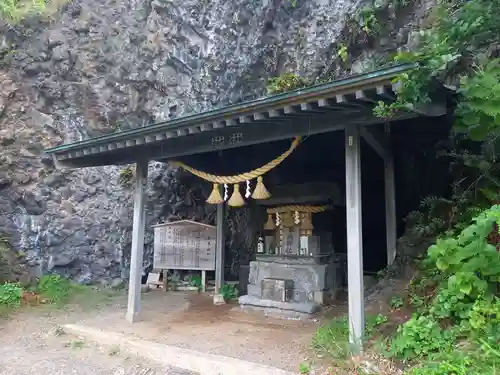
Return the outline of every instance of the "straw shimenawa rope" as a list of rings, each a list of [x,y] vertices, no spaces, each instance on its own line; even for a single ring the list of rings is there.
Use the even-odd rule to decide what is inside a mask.
[[[237,184],[257,178],[257,184],[252,196],[253,199],[267,199],[271,196],[264,185],[262,180],[262,176],[283,162],[296,148],[300,144],[301,137],[295,137],[290,146],[289,149],[273,160],[266,164],[249,172],[232,176],[220,176],[204,172],[191,167],[179,161],[169,161],[172,166],[181,168],[205,180],[214,184],[212,193],[207,200],[207,203],[216,204],[225,202],[220,193],[219,188],[219,184],[234,184],[233,195],[228,202],[231,206],[241,206],[245,203],[237,185]]]
[[[323,212],[334,208],[330,205],[315,206],[311,205],[287,205],[273,208],[269,208],[266,210],[268,218],[266,223],[264,225],[264,230],[273,230],[280,226],[287,227],[292,227],[298,225],[301,231],[301,235],[309,236],[312,235],[313,226],[312,223],[312,214]],[[276,223],[273,219],[273,215],[276,215]]]
[[[286,206],[282,206],[274,208],[268,208],[267,211],[268,214],[272,214],[286,212],[293,212],[297,211],[298,212],[313,213],[317,213],[326,211],[332,208],[331,206],[327,205],[320,206],[304,205],[288,205]]]

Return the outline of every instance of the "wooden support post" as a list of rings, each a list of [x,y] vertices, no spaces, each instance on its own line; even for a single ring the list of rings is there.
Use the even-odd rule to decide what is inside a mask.
[[[203,270],[201,272],[201,290],[202,292],[206,292],[206,272],[207,271]]]
[[[389,147],[387,148],[386,157],[384,160],[385,200],[386,228],[387,258],[387,264],[390,265],[394,262],[396,255],[397,228],[396,215],[395,179],[394,174],[394,158],[391,145],[390,144],[390,124],[386,124],[386,133],[389,139]]]
[[[225,211],[224,203],[217,204],[216,227],[216,249],[215,284],[215,294],[219,294],[222,287],[224,283],[224,253],[225,247],[224,224],[224,209]]]
[[[140,308],[142,269],[144,245],[145,219],[145,193],[147,181],[148,167],[148,161],[142,160],[137,162],[136,167],[136,175],[134,201],[133,223],[131,253],[128,298],[128,303],[126,317],[128,322],[133,323],[138,320]]]
[[[165,269],[163,271],[163,288],[164,292],[167,292],[168,290],[168,271],[169,270]]]
[[[362,224],[361,173],[360,140],[359,129],[354,126],[346,129],[345,134],[346,190],[347,247],[348,279],[348,299],[349,321],[349,339],[351,346],[351,352],[356,355],[362,351],[363,339],[365,325],[364,318],[364,296],[363,263]]]

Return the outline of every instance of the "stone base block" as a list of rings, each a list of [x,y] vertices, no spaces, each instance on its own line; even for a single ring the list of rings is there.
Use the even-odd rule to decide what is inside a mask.
[[[299,313],[308,314],[313,314],[320,310],[320,305],[314,302],[304,302],[300,303],[296,302],[283,302],[275,301],[271,300],[261,299],[257,297],[249,295],[245,295],[240,297],[239,298],[239,304],[243,306],[251,306],[263,308],[268,308],[280,310],[285,311],[291,311]]]
[[[249,305],[241,305],[232,309],[232,310],[237,311],[249,312],[254,313],[259,313],[264,315],[268,317],[277,318],[275,319],[297,320],[306,321],[315,319],[315,314],[307,314],[289,310],[284,310],[273,308],[268,308],[260,307]]]
[[[262,299],[271,300],[281,302],[289,302],[291,299],[293,291],[293,280],[280,279],[270,278],[266,278],[261,281],[262,290],[261,295]]]
[[[219,305],[226,304],[226,303],[223,296],[220,294],[214,294],[213,298],[213,302],[215,305]]]

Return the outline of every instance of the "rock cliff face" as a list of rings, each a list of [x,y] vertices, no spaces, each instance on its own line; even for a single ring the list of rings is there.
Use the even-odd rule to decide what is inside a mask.
[[[120,181],[120,167],[112,167],[78,170],[57,170],[42,152],[45,147],[169,119],[185,114],[260,96],[265,93],[266,78],[292,71],[311,80],[332,78],[341,74],[376,68],[391,51],[410,43],[411,34],[430,7],[427,3],[405,3],[401,1],[372,5],[360,12],[362,5],[358,0],[83,0],[71,2],[56,1],[39,17],[32,17],[14,26],[0,20],[0,235],[8,239],[13,249],[24,254],[24,261],[36,275],[50,270],[64,273],[81,282],[119,283],[126,274],[131,229],[132,203],[131,188]],[[210,221],[214,218],[212,208],[201,205],[203,194],[195,178],[174,171],[161,164],[150,165],[152,179],[149,188],[148,224],[173,217]],[[151,236],[149,232],[146,244],[145,268],[151,261]],[[242,242],[249,244],[247,232]]]

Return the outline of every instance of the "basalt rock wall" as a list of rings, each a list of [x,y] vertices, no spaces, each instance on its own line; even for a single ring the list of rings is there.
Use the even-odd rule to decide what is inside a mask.
[[[71,170],[57,169],[43,152],[44,148],[93,136],[141,126],[217,106],[238,102],[265,94],[266,79],[287,72],[294,72],[312,81],[377,68],[395,48],[411,45],[412,36],[432,4],[427,2],[370,4],[355,0],[86,0],[68,2],[54,1],[39,15],[33,15],[16,24],[0,20],[0,235],[8,241],[19,262],[34,275],[54,270],[81,282],[120,283],[127,273],[133,207],[131,183],[122,179],[124,166]],[[148,187],[148,225],[172,218],[187,218],[209,222],[215,217],[213,207],[203,205],[209,187],[193,177],[157,163],[150,165],[150,181]],[[252,232],[243,224],[251,220],[251,209],[227,213],[232,235],[229,240],[233,247],[242,251],[252,247]],[[147,232],[144,267],[151,263],[152,234]],[[373,10],[377,23],[360,9],[366,6]],[[231,270],[237,269],[238,256],[232,256]]]

